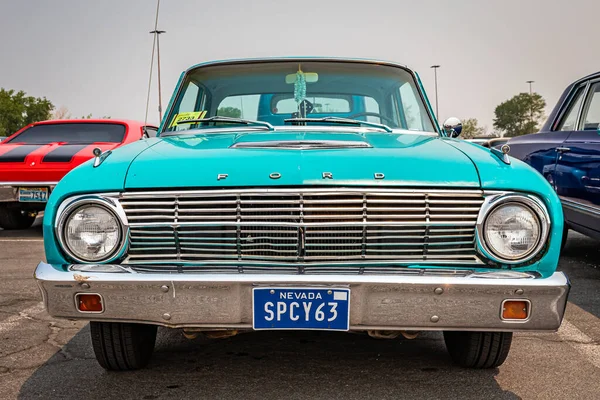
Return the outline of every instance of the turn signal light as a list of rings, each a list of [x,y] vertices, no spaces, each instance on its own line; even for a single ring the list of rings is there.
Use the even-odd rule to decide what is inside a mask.
[[[80,312],[88,312],[99,313],[103,312],[103,308],[102,297],[97,294],[77,294],[76,299],[77,307]]]
[[[528,301],[516,300],[508,300],[503,302],[502,309],[502,319],[507,320],[524,320],[528,318],[529,314],[529,310],[530,304]]]

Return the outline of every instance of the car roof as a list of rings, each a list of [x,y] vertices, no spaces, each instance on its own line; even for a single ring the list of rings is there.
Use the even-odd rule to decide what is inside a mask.
[[[196,64],[187,69],[185,72],[201,67],[224,64],[238,64],[264,62],[298,62],[321,61],[354,62],[355,63],[368,63],[382,65],[394,66],[412,71],[414,70],[406,65],[390,61],[373,59],[359,58],[335,57],[311,56],[288,56],[286,57],[268,57],[252,58],[230,59],[208,61]]]
[[[137,126],[155,126],[152,124],[145,124],[141,121],[122,119],[58,119],[54,120],[48,120],[35,122],[30,125],[47,125],[54,124],[77,123],[94,123],[117,124],[123,124]]]

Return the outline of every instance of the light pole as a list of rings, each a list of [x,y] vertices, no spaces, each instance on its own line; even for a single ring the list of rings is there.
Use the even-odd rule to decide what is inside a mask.
[[[533,95],[532,88],[532,83],[536,82],[532,80],[529,80],[525,82],[529,84],[530,104],[530,121],[532,126],[532,130],[535,131],[535,127],[533,121],[533,98],[532,93]]]
[[[438,121],[439,123],[439,118],[438,99],[438,94],[437,75],[437,69],[441,66],[439,65],[432,65],[430,68],[434,69],[435,92],[436,114],[436,118]]]
[[[167,32],[162,30],[155,30],[148,32],[155,35],[156,35],[157,53],[157,64],[158,86],[158,94],[159,102],[158,106],[159,116],[159,120],[162,121],[162,104],[161,81],[160,56],[159,35]]]

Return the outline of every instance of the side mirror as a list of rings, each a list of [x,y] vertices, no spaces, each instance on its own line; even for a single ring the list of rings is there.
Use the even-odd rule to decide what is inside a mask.
[[[447,135],[448,136],[454,138],[459,136],[462,130],[462,123],[459,118],[454,117],[450,117],[444,122],[443,127],[444,130]]]

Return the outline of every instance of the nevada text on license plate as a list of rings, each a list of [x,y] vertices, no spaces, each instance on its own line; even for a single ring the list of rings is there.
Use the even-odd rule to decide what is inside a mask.
[[[350,289],[336,288],[307,288],[261,287],[253,289],[253,328],[257,330],[264,329],[305,329],[328,330],[349,330]]]

